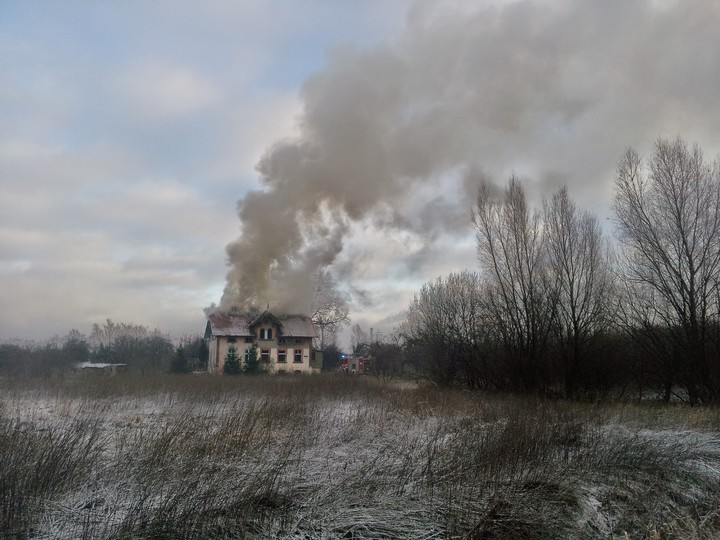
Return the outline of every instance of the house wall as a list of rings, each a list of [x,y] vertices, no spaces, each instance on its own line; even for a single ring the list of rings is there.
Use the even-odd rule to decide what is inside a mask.
[[[234,342],[231,341],[232,338],[228,336],[212,336],[209,347],[210,354],[208,364],[208,372],[221,374],[223,372],[224,360],[231,345],[235,346],[242,362],[244,358],[244,352],[246,348],[252,345],[252,343],[245,343],[245,337],[236,337]]]
[[[310,360],[312,339],[308,338],[281,337],[274,350],[271,351],[271,363],[269,367],[271,372],[276,373],[284,372],[288,374],[294,373],[298,371],[302,373],[313,373],[314,371],[310,364]],[[286,355],[287,363],[278,363],[278,349],[286,349]],[[302,362],[297,364],[294,361],[295,350],[301,350]]]

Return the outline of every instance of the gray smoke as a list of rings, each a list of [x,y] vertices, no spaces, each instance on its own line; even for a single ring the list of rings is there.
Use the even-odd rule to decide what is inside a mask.
[[[658,136],[681,135],[715,153],[720,127],[717,93],[720,86],[720,5],[714,0],[687,2],[662,1],[588,0],[544,3],[518,2],[501,7],[463,8],[446,3],[419,3],[408,16],[406,34],[395,43],[361,51],[350,46],[331,52],[326,68],[308,79],[302,89],[303,108],[297,138],[279,141],[265,152],[257,166],[263,186],[238,202],[241,236],[227,247],[230,269],[221,307],[271,304],[290,311],[307,311],[312,294],[312,276],[320,269],[331,268],[352,238],[353,224],[363,223],[382,231],[407,231],[424,244],[408,261],[409,272],[421,272],[426,257],[436,257],[438,238],[467,235],[479,170],[501,182],[512,172],[535,182],[528,191],[539,198],[565,182],[580,203],[602,213],[609,199],[614,164],[627,145],[646,147]]]

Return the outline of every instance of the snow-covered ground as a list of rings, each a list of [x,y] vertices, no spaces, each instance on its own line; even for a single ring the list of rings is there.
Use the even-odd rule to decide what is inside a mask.
[[[444,391],[415,385],[323,378],[226,382],[203,377],[197,387],[170,377],[139,388],[98,379],[4,389],[0,403],[1,501],[5,533],[36,538],[700,538],[720,537],[720,440],[716,411],[625,405],[585,405]]]

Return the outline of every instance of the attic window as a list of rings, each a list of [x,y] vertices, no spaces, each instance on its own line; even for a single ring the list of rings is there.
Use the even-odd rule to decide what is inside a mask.
[[[259,339],[264,340],[272,340],[272,328],[261,328],[260,331],[260,335]]]
[[[234,337],[228,337],[227,339],[229,343],[234,343],[236,342],[236,338]]]

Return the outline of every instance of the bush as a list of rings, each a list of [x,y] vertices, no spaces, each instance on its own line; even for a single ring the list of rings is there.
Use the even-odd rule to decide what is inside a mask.
[[[45,509],[46,501],[56,497],[71,488],[81,486],[96,465],[102,449],[100,442],[100,421],[78,418],[62,421],[52,427],[39,430],[29,429],[25,422],[14,419],[7,420],[0,418],[0,515],[0,535],[8,534],[2,538],[26,538],[32,524]]]

